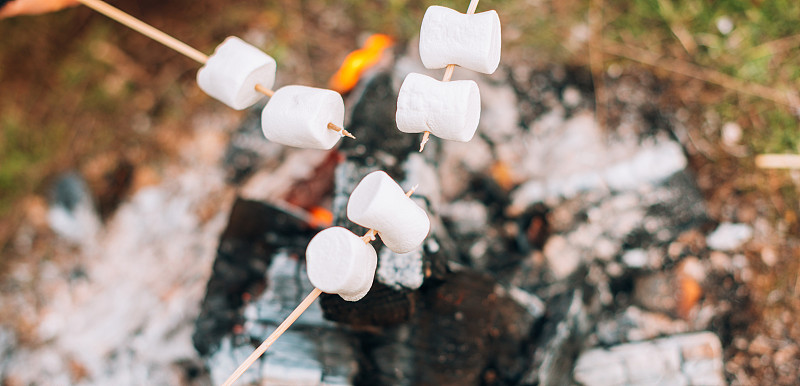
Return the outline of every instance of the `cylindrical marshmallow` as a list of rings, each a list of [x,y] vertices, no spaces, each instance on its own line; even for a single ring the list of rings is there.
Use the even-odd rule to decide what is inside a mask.
[[[345,301],[358,301],[367,294],[372,284],[377,264],[377,255],[375,250],[370,244],[366,244],[361,238],[345,228],[339,227],[332,227],[319,232],[309,243],[306,251],[307,271],[309,279],[315,287],[326,293],[339,294]]]
[[[215,51],[197,73],[197,81],[200,88],[210,96],[237,110],[241,110],[251,106],[265,96],[254,89],[258,83],[268,89],[273,86],[276,72],[276,63],[274,59],[257,48],[236,37],[228,37]]]
[[[501,52],[501,30],[499,17],[495,10],[469,15],[442,6],[431,6],[426,11],[421,26],[419,48],[421,60],[427,69],[438,69],[443,68],[450,64],[455,64],[479,72],[489,74],[493,73],[498,66]]]
[[[377,171],[369,174],[361,180],[352,193],[349,199],[347,209],[347,216],[351,221],[364,227],[376,230],[382,241],[388,248],[397,253],[407,253],[420,246],[430,230],[430,222],[425,211],[404,193],[402,189],[389,175],[382,171]]]
[[[480,117],[481,106],[479,89],[475,81],[465,80],[443,82],[421,74],[410,73],[405,79],[399,91],[396,116],[397,129],[407,133],[417,133],[427,131],[443,139],[466,142],[472,138],[476,131]]]
[[[341,133],[328,128],[329,122],[342,128],[345,108],[343,100],[340,94],[331,90],[292,85],[284,87],[276,91],[270,99],[262,112],[262,129],[266,138],[274,142],[295,147],[317,149],[331,149],[343,135]]]

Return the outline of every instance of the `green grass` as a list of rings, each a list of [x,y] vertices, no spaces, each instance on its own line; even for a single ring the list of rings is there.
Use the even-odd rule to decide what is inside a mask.
[[[636,0],[632,1],[606,1],[607,24],[604,31],[607,38],[683,59],[747,82],[757,83],[779,90],[797,92],[800,88],[800,39],[790,42],[785,39],[800,34],[800,2],[788,0],[754,2],[739,0],[714,1],[696,0],[671,1],[667,0]],[[727,121],[737,121],[749,131],[749,144],[753,153],[774,152],[798,152],[800,141],[797,112],[779,104],[744,95],[735,95],[736,104],[720,104],[712,107]],[[734,27],[730,33],[724,34],[716,27],[720,18],[730,18]],[[686,31],[695,48],[689,51],[678,37],[681,31]]]
[[[0,193],[0,216],[10,209],[21,194],[33,188],[44,175],[44,167],[49,161],[52,155],[57,153],[66,136],[66,127],[51,127],[45,132],[36,130],[23,124],[19,118],[8,113],[0,119],[0,126],[2,130],[0,134]]]

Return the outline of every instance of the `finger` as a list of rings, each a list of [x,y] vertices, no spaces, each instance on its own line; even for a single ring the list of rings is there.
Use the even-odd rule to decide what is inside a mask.
[[[0,10],[0,18],[7,18],[22,15],[33,15],[56,11],[64,8],[78,4],[76,0],[16,0],[11,2],[10,2]]]

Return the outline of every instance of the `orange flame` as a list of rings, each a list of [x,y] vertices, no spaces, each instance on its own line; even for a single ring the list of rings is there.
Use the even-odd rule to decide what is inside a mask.
[[[333,213],[325,208],[319,207],[314,207],[309,210],[309,224],[313,227],[318,228],[322,228],[331,226],[333,222]]]
[[[393,45],[393,40],[389,36],[382,34],[374,34],[367,39],[363,47],[347,55],[339,69],[333,76],[330,81],[330,85],[333,90],[342,93],[349,91],[356,85],[362,73],[366,70],[377,64],[381,58],[385,50]]]

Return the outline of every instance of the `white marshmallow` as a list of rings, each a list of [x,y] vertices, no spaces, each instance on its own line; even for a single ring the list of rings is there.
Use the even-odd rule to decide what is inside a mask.
[[[420,245],[427,235],[430,229],[430,222],[425,211],[416,204],[413,200],[406,196],[401,187],[387,174],[382,171],[376,171],[365,176],[353,191],[348,202],[347,215],[351,221],[364,227],[376,230],[382,241],[388,248],[397,253],[408,253]]]
[[[361,238],[345,228],[339,227],[332,227],[319,232],[309,243],[306,251],[307,271],[309,279],[315,287],[326,293],[338,294],[346,301],[357,301],[364,297],[371,288],[377,264],[377,255],[375,250],[370,244],[366,244]]]
[[[427,131],[443,139],[465,142],[469,141],[475,134],[480,117],[481,106],[479,89],[475,81],[465,80],[443,82],[421,74],[410,73],[403,82],[398,95],[396,121],[398,129],[407,133],[417,133]]]
[[[300,86],[286,86],[276,91],[270,99],[262,112],[262,129],[265,137],[271,141],[285,145],[304,148],[319,149],[331,149],[342,136],[341,132],[334,131],[327,127],[330,122],[342,128],[345,110],[343,100],[340,94],[331,90]]]
[[[218,46],[197,74],[197,81],[200,88],[210,96],[237,110],[241,110],[251,106],[265,96],[254,89],[259,84],[269,89],[273,87],[276,71],[276,63],[274,59],[257,48],[236,37],[228,37],[223,43]]]
[[[431,6],[426,11],[421,26],[419,48],[421,60],[427,69],[438,69],[443,68],[450,64],[455,64],[479,72],[489,74],[493,73],[498,66],[501,52],[501,29],[499,17],[495,10],[469,15],[445,7],[437,6]]]

